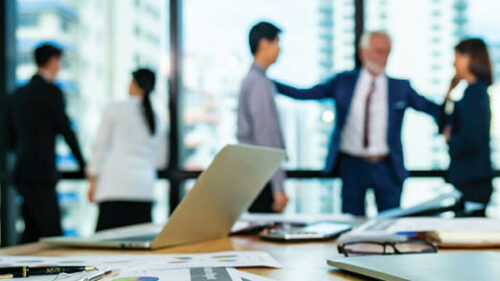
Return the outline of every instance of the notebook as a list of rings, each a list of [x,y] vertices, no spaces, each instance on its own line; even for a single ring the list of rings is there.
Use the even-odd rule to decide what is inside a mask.
[[[480,218],[454,218],[450,219],[442,218],[413,217],[411,218],[389,219],[381,219],[371,220],[350,232],[340,237],[339,241],[343,242],[366,241],[405,241],[413,238],[417,238],[436,243],[441,247],[460,247],[465,248],[496,247],[500,247],[500,220],[496,219]]]

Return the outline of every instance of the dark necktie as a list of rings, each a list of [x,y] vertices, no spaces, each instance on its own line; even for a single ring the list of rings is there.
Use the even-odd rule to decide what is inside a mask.
[[[365,107],[364,116],[364,127],[363,134],[364,132],[363,141],[363,146],[365,149],[369,147],[370,142],[369,138],[370,130],[369,125],[370,127],[370,108],[372,97],[375,91],[375,79],[373,78],[369,89],[368,94],[366,97]]]

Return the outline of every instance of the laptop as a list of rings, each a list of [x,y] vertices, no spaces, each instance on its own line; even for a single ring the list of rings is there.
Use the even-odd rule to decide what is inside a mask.
[[[429,280],[452,281],[467,281],[471,280],[494,281],[499,280],[500,272],[500,253],[490,252],[449,252],[447,253],[417,254],[399,255],[365,256],[334,258],[327,261],[328,265],[338,268],[342,270],[379,280],[394,281],[425,281]]]
[[[245,212],[280,166],[286,155],[284,150],[244,145],[227,145],[220,151],[211,164],[199,177],[194,186],[181,202],[159,233],[150,227],[135,226],[135,231],[129,231],[125,228],[117,231],[109,230],[104,235],[100,233],[86,238],[64,237],[52,237],[40,239],[41,243],[48,245],[82,247],[141,249],[154,249],[191,243],[223,237],[228,235],[233,225],[244,211]]]

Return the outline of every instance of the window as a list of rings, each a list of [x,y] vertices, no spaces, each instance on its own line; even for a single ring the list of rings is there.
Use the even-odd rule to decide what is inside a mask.
[[[247,40],[250,27],[261,20],[271,21],[283,29],[281,36],[282,53],[278,62],[268,70],[269,77],[301,87],[311,86],[339,72],[355,68],[355,0],[349,0],[272,0],[235,1],[231,0],[182,0],[182,22],[178,23],[182,29],[182,99],[177,105],[182,117],[180,123],[180,170],[199,170],[205,168],[223,145],[236,142],[236,109],[240,84],[252,62]],[[55,42],[65,50],[64,67],[58,82],[66,93],[67,110],[78,133],[84,153],[88,157],[103,110],[110,101],[126,97],[131,70],[141,65],[155,68],[159,74],[155,99],[156,109],[163,121],[167,119],[167,79],[169,72],[168,31],[168,1],[125,0],[121,1],[42,1],[18,0],[17,58],[16,76],[18,84],[24,84],[35,71],[31,51],[41,41]],[[500,6],[490,1],[442,0],[364,0],[365,30],[387,30],[393,38],[393,49],[388,68],[388,75],[409,79],[416,90],[433,101],[441,102],[453,72],[453,47],[459,39],[468,36],[482,36],[490,47],[496,81],[500,81],[500,38],[497,31],[500,21],[495,13]],[[276,98],[288,154],[286,168],[293,170],[322,170],[336,118],[332,101],[299,103],[277,94]],[[403,135],[407,168],[411,170],[439,170],[448,167],[447,147],[430,117],[410,110],[406,116]],[[287,179],[286,188],[292,200],[286,212],[309,212],[340,213],[340,181],[336,179],[311,179]],[[67,234],[88,233],[93,221],[86,222],[83,228],[73,227],[78,212],[89,208],[81,191],[85,189],[85,181],[64,180],[58,188],[65,210],[65,229]],[[408,179],[403,195],[403,206],[411,206],[451,189],[440,178]],[[490,88],[493,113],[492,134],[493,160],[496,168],[500,168],[500,112],[500,83]],[[159,180],[156,222],[165,221],[168,183]],[[62,140],[57,147],[59,168],[65,171],[73,169],[77,164]],[[493,194],[490,210],[498,210],[500,205],[500,191]],[[373,196],[368,195],[368,214],[375,215]],[[190,181],[176,179],[175,186],[180,181],[188,188]]]
[[[495,69],[500,68],[499,59],[500,37],[496,31],[500,25],[500,20],[494,11],[500,9],[500,3],[483,0],[477,1],[435,1],[385,0],[383,5],[381,0],[366,0],[365,5],[366,10],[365,29],[370,30],[383,30],[388,32],[393,40],[393,47],[387,71],[390,76],[409,79],[417,92],[438,103],[442,103],[451,78],[453,74],[454,47],[460,39],[468,37],[481,37],[489,44],[491,58]],[[416,170],[447,169],[449,160],[445,140],[437,132],[437,128],[432,119],[424,114],[410,110],[405,116],[403,131],[403,141],[407,169]],[[494,76],[496,83],[489,88],[493,115],[491,132],[492,136],[493,162],[496,169],[500,166],[500,115],[498,111],[500,107],[500,76],[498,70]],[[412,188],[414,181],[408,181],[405,186],[405,192],[402,202],[409,202],[406,193],[406,188]],[[445,188],[436,188],[429,191],[436,193],[444,192]],[[379,17],[380,10],[386,10],[387,17]],[[441,185],[429,180],[426,184],[437,187]],[[491,204],[494,209],[498,204],[498,200]],[[415,200],[422,196],[423,192],[416,195]],[[459,98],[460,88],[456,92]]]
[[[240,83],[250,68],[253,59],[248,46],[248,34],[252,25],[262,20],[269,20],[282,29],[281,40],[282,53],[277,63],[268,70],[269,77],[299,86],[310,86],[323,80],[334,73],[354,67],[354,1],[326,1],[278,0],[270,2],[265,0],[247,1],[217,0],[212,1],[194,0],[185,0],[183,10],[184,67],[183,71],[183,145],[181,153],[184,169],[195,170],[205,168],[210,162],[215,153],[226,144],[236,142],[236,113]],[[288,155],[287,167],[291,169],[323,169],[328,143],[333,127],[332,104],[328,102],[296,102],[278,95],[276,98]]]
[[[166,123],[167,108],[168,25],[168,1],[149,1],[150,11],[135,8],[139,1],[134,0],[110,1],[104,5],[88,5],[76,0],[58,1],[38,1],[18,0],[18,14],[21,21],[17,29],[16,36],[18,54],[16,76],[19,85],[26,83],[36,71],[32,58],[33,50],[40,42],[51,42],[63,48],[65,53],[63,67],[57,82],[63,88],[67,105],[66,109],[79,139],[85,157],[89,158],[103,111],[111,101],[127,98],[131,72],[138,67],[148,67],[157,71],[157,83],[153,98],[155,108],[163,123]],[[94,228],[94,217],[90,216],[81,226],[78,222],[93,208],[86,202],[86,181],[65,180],[60,182],[58,189],[60,202],[65,214],[63,220],[64,230],[66,235],[89,234]],[[156,190],[158,200],[155,204],[154,216],[157,223],[166,221],[168,199],[166,181],[159,179]],[[60,170],[65,171],[74,169],[77,165],[64,141],[59,140],[57,146],[57,163]],[[158,17],[150,17],[151,10],[157,11]],[[148,34],[151,40],[143,40],[142,34]]]
[[[388,67],[388,75],[410,79],[414,88],[423,95],[436,102],[441,103],[453,73],[454,47],[460,39],[468,37],[483,37],[489,46],[491,58],[494,65],[494,70],[498,69],[500,38],[495,30],[500,24],[500,20],[493,15],[492,9],[484,9],[485,5],[500,5],[485,1],[384,1],[390,3],[384,7],[379,4],[380,0],[368,0],[366,7],[366,30],[386,30],[391,36],[393,40],[393,48]],[[409,112],[405,120],[403,139],[404,144],[407,167],[411,169],[445,169],[449,163],[445,144],[441,137],[437,135],[437,130],[432,120],[423,114],[413,112]],[[493,141],[492,146],[494,150],[493,159],[497,168],[500,160],[498,149],[500,139],[498,133],[500,117],[493,109],[494,116],[492,125]],[[496,83],[490,88],[492,108],[500,108],[498,101],[499,87]],[[380,20],[375,12],[378,9],[386,9],[389,15],[387,20]],[[495,75],[495,80],[499,81],[498,71]],[[458,17],[462,17],[463,21],[454,21]],[[435,10],[442,11],[437,17]],[[431,21],[433,24],[424,24]],[[434,25],[440,26],[437,30]]]
[[[278,62],[269,69],[268,77],[299,86],[310,86],[324,80],[337,72],[354,68],[354,1],[324,1],[278,0],[271,3],[265,0],[245,1],[217,0],[213,1],[185,0],[183,4],[183,99],[181,108],[183,112],[181,158],[183,169],[198,170],[207,167],[213,157],[225,144],[236,143],[236,114],[240,84],[253,62],[248,43],[248,34],[252,26],[262,20],[271,21],[283,30],[280,36],[282,51]],[[332,101],[318,102],[299,102],[277,95],[276,100],[288,155],[287,168],[321,170],[324,166],[330,137],[333,130],[335,117],[332,108]],[[331,191],[333,181],[312,179],[303,181],[288,180],[286,189],[294,193],[306,184],[317,195],[305,198],[293,198],[286,212],[304,212],[309,204],[317,204],[318,200],[326,200],[323,194]],[[333,208],[330,203],[314,210],[318,212],[331,212]]]
[[[57,187],[58,199],[63,215],[62,224],[65,236],[74,236],[81,235],[86,236],[91,235],[94,231],[97,220],[98,211],[96,205],[87,203],[87,186],[88,184],[86,180],[63,180],[59,182]],[[152,218],[154,223],[159,224],[166,223],[168,211],[167,199],[168,185],[167,181],[162,180],[157,182],[154,188],[155,198],[159,198],[153,203]]]
[[[32,27],[37,25],[39,21],[39,19],[38,15],[29,13],[25,13],[27,14],[21,14],[19,15],[18,22],[19,26],[28,27]]]

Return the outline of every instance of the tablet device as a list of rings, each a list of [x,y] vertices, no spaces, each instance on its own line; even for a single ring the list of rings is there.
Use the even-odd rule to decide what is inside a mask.
[[[287,229],[282,229],[270,230],[261,232],[259,236],[261,239],[274,241],[289,242],[293,242],[295,241],[300,242],[304,241],[327,240],[332,239],[347,231],[351,230],[351,225],[343,223],[323,222],[315,223],[307,226],[295,228]]]

